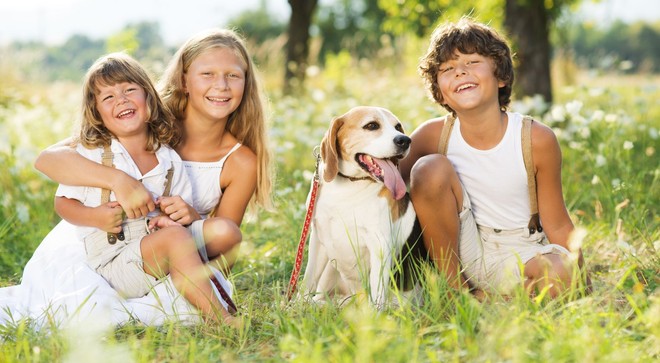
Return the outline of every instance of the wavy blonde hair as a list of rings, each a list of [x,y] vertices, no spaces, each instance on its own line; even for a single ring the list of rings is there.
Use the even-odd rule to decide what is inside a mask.
[[[111,86],[119,83],[126,82],[137,84],[145,90],[147,109],[148,139],[146,150],[154,152],[163,144],[170,145],[177,144],[181,138],[180,128],[175,122],[171,113],[164,105],[146,71],[135,59],[124,53],[111,53],[101,57],[88,69],[84,79],[82,105],[80,117],[80,132],[77,141],[87,148],[101,147],[110,145],[113,135],[105,126],[96,105],[96,97],[102,85]]]
[[[257,70],[248,52],[243,38],[237,33],[228,29],[212,29],[193,36],[180,47],[168,65],[159,84],[160,94],[166,107],[170,109],[178,123],[182,125],[188,101],[184,86],[184,76],[192,63],[201,53],[214,48],[223,48],[232,50],[247,66],[245,73],[245,85],[243,98],[239,106],[229,117],[226,128],[239,142],[252,150],[257,155],[257,186],[250,205],[256,204],[268,209],[272,208],[271,194],[273,171],[270,164],[271,158],[267,142],[265,104],[265,98],[262,92]]]

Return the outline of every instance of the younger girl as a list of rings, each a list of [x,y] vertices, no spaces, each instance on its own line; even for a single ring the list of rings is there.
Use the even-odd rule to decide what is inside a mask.
[[[121,206],[112,200],[108,190],[104,193],[101,188],[62,185],[58,189],[55,205],[57,212],[65,219],[78,226],[78,236],[84,243],[89,264],[126,298],[144,297],[163,277],[170,274],[176,289],[207,318],[216,318],[219,310],[228,322],[231,318],[214,295],[206,270],[188,230],[168,217],[154,212],[148,214],[150,223],[144,217],[123,220]],[[89,69],[84,81],[81,126],[76,148],[78,154],[94,163],[103,163],[139,180],[150,193],[157,196],[172,192],[181,200],[190,199],[190,185],[178,155],[167,145],[177,141],[179,134],[170,113],[164,107],[146,73],[137,61],[122,53],[114,53],[100,58]]]

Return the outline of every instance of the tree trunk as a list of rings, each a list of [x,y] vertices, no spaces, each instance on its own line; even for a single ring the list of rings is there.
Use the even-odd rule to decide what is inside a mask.
[[[291,8],[291,14],[288,31],[287,54],[285,69],[284,90],[284,94],[289,94],[300,89],[304,81],[309,52],[309,40],[310,36],[309,31],[312,21],[313,13],[319,0],[288,0]]]
[[[505,18],[504,25],[511,37],[518,62],[515,79],[514,90],[519,97],[540,94],[546,102],[552,102],[552,93],[550,75],[550,58],[549,25],[548,14],[544,6],[544,0],[506,0]]]

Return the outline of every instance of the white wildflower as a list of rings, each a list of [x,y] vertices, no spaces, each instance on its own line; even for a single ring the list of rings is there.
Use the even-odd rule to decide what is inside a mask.
[[[9,193],[1,193],[5,195],[3,195],[0,201],[0,205],[5,208],[9,208],[9,207],[12,203],[12,199],[13,199]]]
[[[532,97],[526,97],[524,101],[528,104],[529,110],[528,114],[532,113],[539,114],[543,113],[547,108],[548,105],[540,94],[536,94]]]
[[[654,128],[656,127],[651,127],[649,130],[649,135],[653,140],[658,139],[659,134],[658,129]]]
[[[617,188],[621,186],[621,180],[617,178],[616,178],[611,181],[611,183],[613,188]]]
[[[572,115],[578,115],[583,105],[582,101],[577,100],[573,100],[575,101],[568,102],[565,106],[566,112],[567,112]]]
[[[575,141],[570,141],[568,145],[571,149],[576,150],[582,150],[583,148],[583,144],[579,142]]]
[[[607,160],[602,154],[598,154],[596,157],[595,165],[598,167],[602,167],[602,166],[606,165],[607,161]]]
[[[583,125],[588,123],[588,120],[586,119],[581,115],[577,114],[573,114],[571,120],[575,123],[579,125]]]
[[[591,97],[597,97],[605,93],[605,89],[603,88],[590,88],[588,92]]]
[[[312,93],[312,99],[317,102],[322,102],[324,99],[325,101],[325,94],[322,90],[318,89],[315,89]]]
[[[22,222],[22,223],[26,223],[28,222],[30,218],[29,211],[29,207],[24,203],[19,202],[16,206],[16,213],[18,220]]]
[[[589,127],[582,127],[579,131],[580,136],[585,139],[589,138],[591,135],[591,131]]]
[[[604,111],[600,110],[595,110],[591,117],[592,122],[593,121],[597,121],[595,122],[601,121],[604,119],[605,115]]]
[[[634,146],[632,141],[625,141],[623,145],[623,147],[625,150],[629,150],[633,149],[633,145]]]
[[[562,122],[566,120],[566,113],[565,109],[561,106],[560,105],[556,105],[554,106],[553,106],[550,112],[551,117],[553,122]]]
[[[617,121],[618,117],[616,114],[612,114],[610,113],[605,115],[605,121],[609,123],[613,123]]]
[[[309,170],[304,170],[302,174],[304,179],[307,180],[312,180],[314,175],[314,172]]]
[[[593,185],[599,184],[600,182],[600,177],[599,179],[598,175],[594,175],[592,178],[591,183]]]

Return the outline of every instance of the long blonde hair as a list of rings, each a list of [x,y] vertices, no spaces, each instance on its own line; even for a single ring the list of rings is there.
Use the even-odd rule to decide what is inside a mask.
[[[202,53],[213,48],[225,48],[234,51],[244,62],[247,66],[245,73],[245,86],[243,98],[239,106],[229,117],[226,129],[244,145],[252,150],[257,155],[257,184],[255,192],[250,204],[257,204],[269,210],[272,206],[270,192],[271,194],[273,172],[270,164],[271,158],[267,142],[265,104],[256,68],[248,52],[243,39],[236,32],[226,29],[212,29],[193,36],[180,47],[168,65],[159,84],[160,94],[166,107],[170,109],[176,119],[182,125],[188,101],[184,86],[184,77],[192,62]]]
[[[178,144],[181,135],[172,115],[160,99],[156,90],[147,73],[137,60],[124,53],[119,52],[105,55],[96,60],[86,73],[83,85],[83,94],[80,118],[80,132],[77,141],[87,148],[101,147],[110,145],[113,135],[105,126],[96,105],[96,97],[99,85],[113,85],[124,82],[134,83],[143,88],[146,94],[148,125],[148,141],[145,149],[154,152],[163,144]]]

